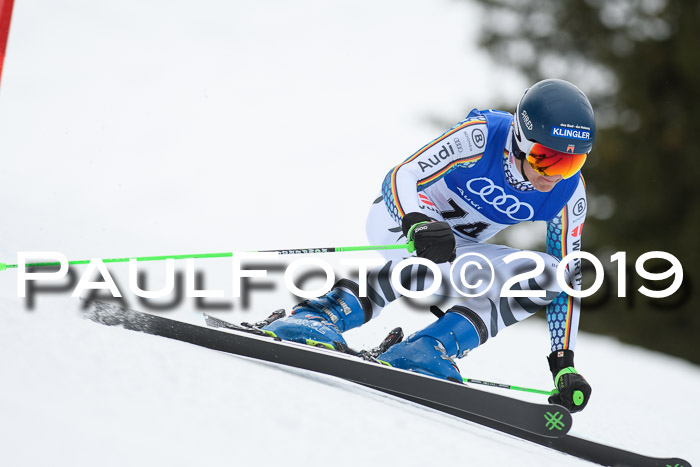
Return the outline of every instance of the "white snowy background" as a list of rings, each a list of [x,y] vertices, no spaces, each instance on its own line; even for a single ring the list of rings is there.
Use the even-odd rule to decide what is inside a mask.
[[[126,0],[120,2],[24,0],[16,2],[0,94],[0,262],[15,263],[17,251],[59,251],[72,259],[364,244],[364,217],[388,169],[445,130],[429,123],[429,116],[457,122],[473,107],[487,108],[496,97],[517,98],[528,83],[490,61],[474,44],[480,12],[462,2],[435,0],[253,2]],[[175,465],[332,465],[435,464],[557,466],[590,464],[457,419],[389,398],[335,379],[236,358],[165,339],[99,326],[79,318],[80,303],[68,291],[37,293],[33,310],[17,294],[16,270],[0,272],[0,466]],[[577,347],[577,366],[594,387],[590,407],[575,416],[574,434],[649,455],[682,457],[698,462],[700,370],[690,363],[583,333]],[[512,327],[459,363],[465,376],[549,389],[551,380],[544,357],[550,352],[546,324],[534,320]],[[276,290],[254,292],[251,312],[230,298],[230,263],[225,260],[197,260],[208,287],[225,290],[219,302],[233,306],[220,316],[237,321],[261,318],[274,308],[293,306],[295,300],[282,286],[280,274],[270,273]],[[399,324],[409,333],[431,321],[431,316],[396,303],[372,324],[347,334],[351,345],[370,346]],[[129,292],[126,265],[109,266],[130,307],[141,307]],[[168,315],[197,322],[194,299],[186,299]],[[163,264],[143,265],[153,289],[163,282]],[[338,257],[324,257],[340,270]],[[510,394],[536,401],[542,397]]]

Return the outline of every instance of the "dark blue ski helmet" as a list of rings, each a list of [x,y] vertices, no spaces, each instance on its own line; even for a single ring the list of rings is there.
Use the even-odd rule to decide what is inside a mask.
[[[516,157],[522,158],[529,154],[531,148],[537,143],[556,151],[572,154],[586,154],[591,151],[595,136],[595,121],[592,107],[586,95],[576,86],[566,81],[558,79],[546,79],[535,84],[526,90],[517,107],[514,118],[513,149]]]

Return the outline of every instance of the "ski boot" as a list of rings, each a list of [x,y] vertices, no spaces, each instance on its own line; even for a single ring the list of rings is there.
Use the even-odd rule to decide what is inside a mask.
[[[460,358],[466,355],[468,351],[476,347],[488,337],[487,330],[482,320],[471,310],[458,306],[451,309],[437,320],[425,328],[411,335],[407,340],[394,345],[387,351],[376,358],[381,361],[385,362],[394,367],[412,371],[426,375],[462,383],[462,377],[454,361],[455,358]]]
[[[360,326],[369,320],[372,315],[371,304],[367,298],[359,298],[359,286],[348,279],[342,279],[336,283],[328,293],[316,299],[306,300],[292,309],[290,316],[273,321],[261,329],[268,334],[284,340],[336,349],[337,346],[348,347],[341,333]]]

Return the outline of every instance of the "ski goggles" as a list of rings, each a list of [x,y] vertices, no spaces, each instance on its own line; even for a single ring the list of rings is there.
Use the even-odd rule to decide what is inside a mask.
[[[535,143],[530,150],[527,156],[527,159],[533,169],[542,175],[549,176],[561,175],[564,179],[568,179],[577,173],[581,168],[585,162],[587,157],[587,153],[576,154],[558,151],[544,146],[539,143]]]

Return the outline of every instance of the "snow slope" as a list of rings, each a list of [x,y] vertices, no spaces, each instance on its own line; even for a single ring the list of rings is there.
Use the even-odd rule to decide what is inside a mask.
[[[516,457],[531,465],[561,465],[565,457],[424,409],[377,394],[363,388],[331,378],[245,360],[166,340],[82,322],[64,311],[49,316],[25,316],[3,324],[3,355],[23,355],[3,364],[3,373],[11,377],[5,381],[2,407],[3,419],[1,437],[5,445],[0,458],[3,465],[307,465],[332,461],[334,465],[375,465],[393,461],[410,465],[433,462],[481,461],[503,466]],[[8,345],[8,332],[25,336]],[[39,341],[45,345],[32,347],[27,344]]]
[[[464,2],[407,0],[299,1],[199,1],[127,0],[116,2],[28,0],[16,3],[0,94],[0,148],[3,188],[0,192],[0,261],[13,263],[18,251],[60,251],[72,259],[364,244],[364,217],[386,171],[442,131],[427,121],[430,115],[457,122],[473,107],[489,107],[496,96],[518,97],[526,83],[491,64],[473,45],[478,13]],[[0,272],[0,466],[186,465],[306,465],[310,463],[359,464],[583,465],[581,461],[337,380],[241,359],[154,337],[101,326],[79,319],[79,302],[66,290],[37,293],[34,308],[16,296],[16,271]],[[700,369],[684,362],[586,334],[578,338],[577,365],[594,387],[591,405],[575,418],[575,434],[648,454],[680,456],[698,462]],[[545,323],[532,320],[506,330],[460,364],[465,376],[547,389],[552,383],[544,358],[550,351]],[[410,333],[430,321],[432,316],[396,304],[372,324],[347,335],[352,346],[373,345],[397,324]],[[236,305],[221,314],[232,320],[252,320],[296,301],[280,287],[281,275],[270,275],[276,290],[255,292],[249,312]],[[230,296],[230,270],[225,260],[197,261],[208,288],[221,288]],[[196,303],[189,298],[167,312],[178,319],[197,320]],[[154,287],[163,280],[162,264],[144,266]],[[109,267],[121,288],[128,284],[125,266]]]
[[[15,300],[3,299],[0,320],[0,365],[3,377],[0,401],[0,465],[24,466],[153,465],[300,465],[332,461],[335,465],[386,464],[420,465],[464,462],[468,465],[576,466],[588,463],[334,378],[235,357],[178,342],[115,328],[106,328],[80,318],[76,299],[46,298],[40,309],[29,313]],[[594,393],[589,408],[575,416],[573,434],[651,455],[684,457],[692,462],[700,458],[697,443],[698,406],[691,399],[700,389],[700,372],[696,367],[678,360],[619,344],[609,339],[582,334],[578,365],[593,385]],[[547,340],[546,323],[532,319],[506,331],[499,345],[488,344],[459,363],[466,376],[547,388],[550,384],[542,347]],[[421,326],[430,317],[393,305],[390,313],[349,336],[353,345],[370,344],[399,322],[408,330]],[[195,312],[180,311],[169,315],[195,323],[199,318]],[[632,375],[651,375],[630,388]],[[671,395],[671,387],[681,388],[687,397]],[[236,313],[221,313],[231,319]]]

